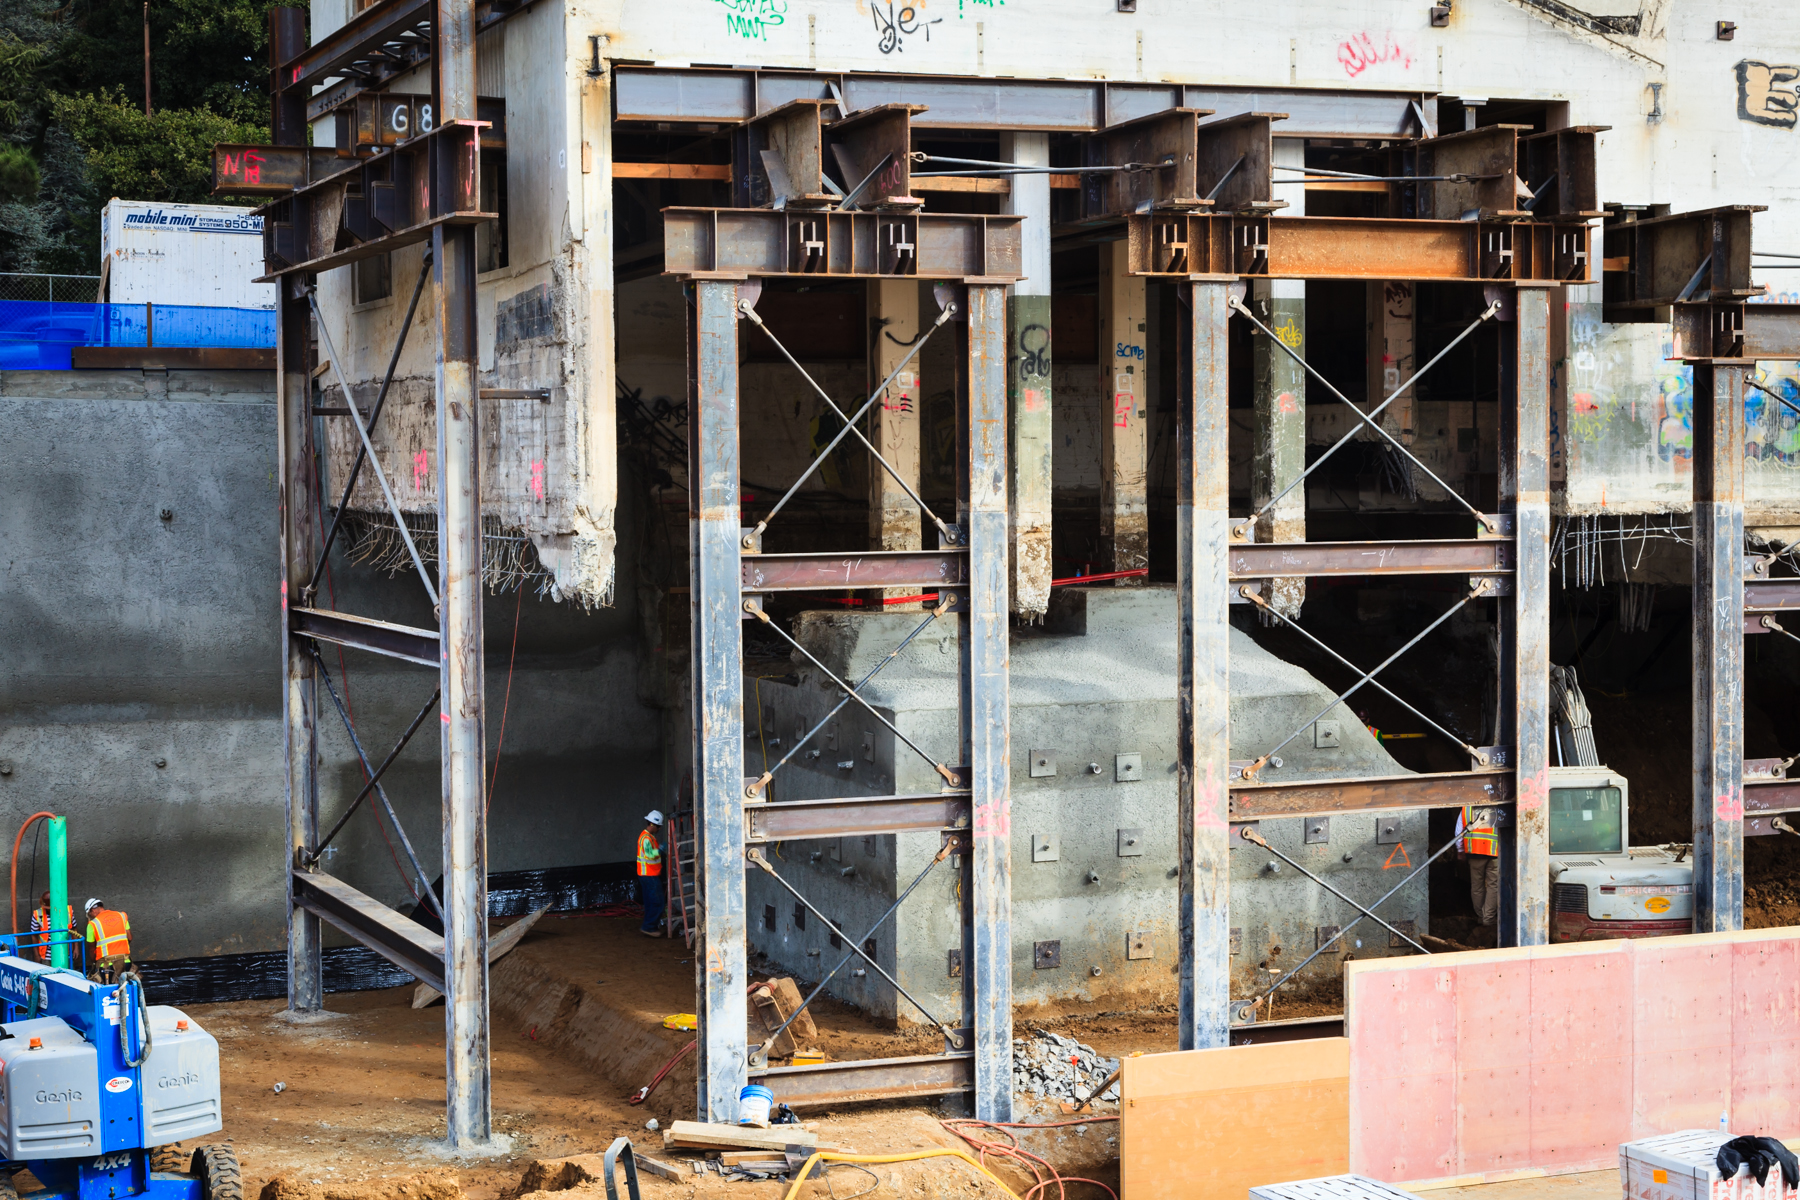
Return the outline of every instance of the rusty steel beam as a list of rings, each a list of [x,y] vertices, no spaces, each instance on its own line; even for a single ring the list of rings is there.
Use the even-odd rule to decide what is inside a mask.
[[[444,937],[411,920],[346,883],[322,872],[293,870],[290,875],[294,906],[326,921],[440,992],[444,987]]]
[[[1430,220],[1404,218],[1270,217],[1152,213],[1128,218],[1130,266],[1135,274],[1177,276],[1212,273],[1262,278],[1538,283],[1542,285],[1590,282],[1589,229],[1586,225]]]
[[[755,209],[665,208],[665,273],[696,278],[756,276],[828,276],[840,278],[887,278],[986,279],[1000,284],[1015,281],[1021,274],[1021,217],[1010,215],[839,212],[803,213]]]
[[[865,1101],[907,1099],[974,1091],[974,1053],[966,1051],[947,1054],[769,1068],[749,1071],[750,1080],[772,1090],[775,1102],[797,1107],[812,1107]]]
[[[846,588],[955,587],[967,585],[967,548],[929,551],[892,551],[849,554],[837,553],[745,554],[742,559],[742,588],[747,593],[842,589]]]
[[[283,146],[272,145],[220,143],[214,145],[212,191],[214,195],[255,195],[280,196],[353,168],[355,164],[351,156],[331,147]]]
[[[759,842],[926,831],[968,827],[971,801],[967,792],[922,794],[795,801],[744,805],[747,842]]]
[[[1775,632],[1775,627],[1767,622],[1774,621],[1790,632],[1800,632],[1790,628],[1789,622],[1800,617],[1800,579],[1751,580],[1744,581],[1744,635],[1757,635]]]
[[[1228,569],[1232,580],[1290,576],[1351,576],[1445,574],[1498,574],[1512,571],[1513,544],[1510,539],[1450,539],[1389,542],[1360,542],[1234,543],[1228,550]]]
[[[1750,777],[1751,764],[1747,763],[1743,789],[1743,837],[1775,836],[1788,831],[1775,826],[1775,821],[1800,813],[1800,781],[1777,777]],[[1794,820],[1784,820],[1784,824],[1799,826]]]
[[[1756,294],[1751,281],[1751,218],[1766,206],[1736,205],[1661,217],[1608,224],[1603,229],[1604,259],[1617,268],[1604,271],[1602,295],[1607,310],[1646,310],[1671,305],[1683,299],[1716,303],[1741,302]]]
[[[289,627],[292,634],[319,642],[336,644],[434,668],[441,664],[440,634],[436,631],[414,628],[346,613],[292,606],[289,611]]]
[[[1791,360],[1800,359],[1800,304],[1758,304],[1743,305],[1743,356],[1749,359],[1768,359]]]
[[[1244,820],[1350,812],[1440,808],[1511,803],[1514,797],[1514,776],[1510,769],[1332,780],[1297,780],[1231,787],[1229,809],[1231,820]]]

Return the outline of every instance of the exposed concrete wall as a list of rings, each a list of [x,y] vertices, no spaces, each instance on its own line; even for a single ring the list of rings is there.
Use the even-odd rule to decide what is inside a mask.
[[[0,372],[0,435],[9,467],[0,481],[0,760],[0,828],[11,830],[29,813],[46,808],[69,816],[73,891],[100,896],[133,914],[134,950],[148,958],[274,949],[282,945],[283,850],[273,379],[264,372]],[[643,810],[668,804],[661,791],[656,712],[638,702],[639,658],[634,597],[595,616],[533,596],[487,598],[489,754],[506,738],[490,811],[490,860],[495,870],[626,860]],[[349,652],[349,699],[367,752],[383,756],[432,691],[432,672]],[[440,856],[438,761],[429,725],[387,776],[387,786],[428,873],[436,875]],[[428,627],[432,618],[416,579],[375,576],[335,558],[327,597],[349,610]],[[382,839],[360,812],[341,834],[328,868],[387,903],[412,903]],[[331,822],[363,782],[334,711],[321,693],[322,815]]]
[[[1175,995],[1175,599],[1171,588],[1100,588],[1057,592],[1046,630],[1014,633],[1011,651],[1014,988],[1020,1002],[1109,997],[1128,1003],[1164,1003]],[[852,935],[860,935],[929,862],[939,843],[930,835],[783,843],[774,862],[783,875]],[[1354,912],[1287,867],[1269,871],[1270,855],[1245,843],[1233,852],[1234,987],[1242,995],[1256,984],[1260,964],[1291,965],[1313,949],[1317,927],[1344,923]],[[937,790],[931,767],[853,704],[833,721],[775,781],[775,800]],[[947,972],[947,951],[960,946],[958,890],[968,887],[952,861],[938,868],[876,937],[878,960],[927,1005],[955,1013],[961,998]],[[878,709],[927,752],[944,755],[955,748],[956,631],[948,622],[923,634],[864,690]],[[1315,679],[1232,632],[1232,756],[1248,759],[1272,747],[1332,699]],[[1331,823],[1328,841],[1308,844],[1300,820],[1264,821],[1261,832],[1275,845],[1356,896],[1371,900],[1399,879],[1384,864],[1421,861],[1427,823],[1423,812],[1397,817],[1404,852],[1377,842],[1375,816],[1348,816]],[[914,615],[807,613],[796,635],[832,670],[859,679],[923,618]],[[815,920],[798,929],[790,896],[764,877],[750,874],[751,945],[791,971],[816,979],[841,958]],[[838,694],[809,667],[799,667],[796,685],[762,681],[759,718],[754,695],[746,708],[747,762],[756,766],[766,741],[771,763],[833,706]],[[1405,774],[1344,705],[1325,717],[1338,723],[1339,748],[1317,748],[1309,731],[1289,745],[1268,779]],[[920,1016],[873,973],[857,978],[847,971],[834,981],[834,993],[873,1012],[915,1021]],[[1393,900],[1383,916],[1427,926],[1423,878]],[[1034,970],[1033,943],[1060,940],[1062,968]],[[1386,953],[1387,938],[1364,929],[1359,957]],[[1128,936],[1147,931],[1153,957],[1128,958]],[[1334,978],[1338,956],[1322,956],[1306,981]],[[1141,778],[1119,778],[1118,755],[1139,755]],[[1044,835],[1054,839],[1053,860],[1033,842]]]

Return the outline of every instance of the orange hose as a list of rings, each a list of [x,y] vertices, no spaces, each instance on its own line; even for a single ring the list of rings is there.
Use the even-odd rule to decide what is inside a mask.
[[[31,824],[41,818],[54,818],[56,814],[41,810],[29,816],[21,826],[16,838],[12,858],[10,882],[11,929],[16,936],[20,931],[17,919],[17,893],[16,889],[17,863],[24,836]]]

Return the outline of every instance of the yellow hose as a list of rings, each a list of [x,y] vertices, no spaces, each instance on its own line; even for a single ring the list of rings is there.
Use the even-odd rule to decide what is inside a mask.
[[[965,1151],[949,1148],[937,1148],[892,1155],[857,1155],[828,1152],[815,1152],[804,1163],[783,1200],[795,1200],[812,1167],[818,1162],[868,1164],[887,1164],[917,1160],[934,1157],[953,1157],[962,1159],[1001,1188],[1004,1193],[1015,1200],[1020,1199],[1006,1184]]]

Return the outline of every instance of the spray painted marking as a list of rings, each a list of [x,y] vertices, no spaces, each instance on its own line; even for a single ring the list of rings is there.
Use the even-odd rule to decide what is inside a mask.
[[[544,479],[544,469],[545,465],[543,461],[539,460],[531,463],[531,478],[530,487],[537,499],[541,501],[545,498]]]
[[[1394,869],[1398,867],[1406,867],[1411,868],[1412,864],[1403,842],[1397,844],[1384,863],[1383,870]]]
[[[413,485],[416,492],[423,490],[422,480],[429,476],[430,472],[428,452],[422,448],[413,457]]]

